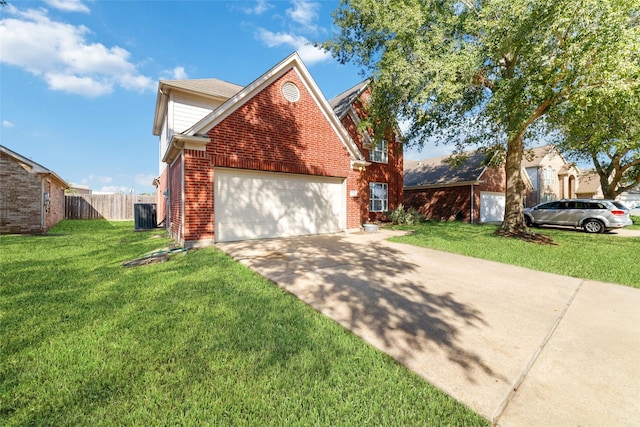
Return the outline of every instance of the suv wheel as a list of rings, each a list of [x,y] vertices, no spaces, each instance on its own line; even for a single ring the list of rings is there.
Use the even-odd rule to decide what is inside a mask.
[[[598,220],[593,219],[589,219],[583,223],[583,228],[585,232],[590,233],[601,233],[603,232],[605,228],[603,224]]]
[[[532,222],[528,215],[524,215],[524,220],[526,227],[530,227],[532,226]]]

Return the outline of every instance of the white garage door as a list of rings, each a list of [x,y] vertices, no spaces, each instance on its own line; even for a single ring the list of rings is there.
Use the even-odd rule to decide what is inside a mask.
[[[480,197],[480,222],[484,223],[487,222],[501,222],[504,220],[505,200],[505,195],[502,193],[481,192]]]
[[[339,232],[345,229],[346,219],[344,179],[336,178],[215,168],[215,240],[219,242]]]

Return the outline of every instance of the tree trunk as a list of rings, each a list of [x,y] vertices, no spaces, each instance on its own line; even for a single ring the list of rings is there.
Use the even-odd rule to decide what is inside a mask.
[[[525,231],[526,227],[523,214],[523,200],[525,187],[521,172],[524,147],[521,133],[508,141],[505,165],[506,179],[506,190],[505,211],[504,220],[501,227],[501,231],[511,234],[517,234]]]

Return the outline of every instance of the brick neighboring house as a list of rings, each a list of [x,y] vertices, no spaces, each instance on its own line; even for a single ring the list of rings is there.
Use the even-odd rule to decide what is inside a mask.
[[[444,221],[459,220],[473,223],[484,222],[501,222],[504,217],[506,177],[503,167],[487,166],[487,155],[481,149],[465,153],[467,159],[455,167],[449,163],[450,156],[443,156],[429,159],[405,161],[404,172],[404,206],[415,208],[428,219]]]
[[[361,97],[366,89],[360,86],[346,92],[336,102],[342,115],[338,116],[322,93],[297,54],[293,54],[245,87],[214,79],[160,81],[154,121],[153,133],[160,137],[160,175],[154,180],[157,190],[158,218],[167,228],[174,239],[184,246],[201,246],[216,242],[359,230],[362,223],[375,218],[384,210],[393,209],[402,199],[402,154],[391,152],[399,145],[394,134],[388,141],[386,154],[367,148],[365,138],[351,124],[353,113],[361,114]],[[375,157],[373,163],[364,155]]]
[[[5,147],[0,145],[0,234],[25,234],[44,233],[64,218],[64,191],[69,185],[54,172],[35,162]]]

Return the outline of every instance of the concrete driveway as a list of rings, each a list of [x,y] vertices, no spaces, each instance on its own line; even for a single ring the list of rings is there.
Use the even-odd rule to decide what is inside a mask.
[[[381,231],[377,233],[339,234],[217,244],[219,248],[350,330],[498,426],[625,426],[640,425],[640,290],[533,271],[522,268],[385,241],[396,232]]]

